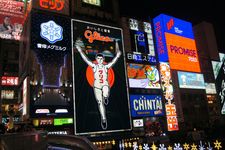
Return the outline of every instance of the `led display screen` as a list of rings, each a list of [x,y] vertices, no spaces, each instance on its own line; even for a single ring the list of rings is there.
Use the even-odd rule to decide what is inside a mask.
[[[52,15],[45,14],[43,13],[31,12],[31,51],[30,62],[32,62],[30,65],[30,104],[30,112],[32,117],[57,116],[66,116],[71,117],[73,110],[72,83],[72,66],[71,62],[72,57],[71,46],[71,21],[69,18]],[[58,113],[55,111],[59,109],[64,109],[63,113]]]
[[[160,88],[159,77],[159,72],[155,65],[153,66],[141,64],[127,63],[127,72],[129,84],[130,89],[131,88],[137,88],[154,89],[158,89]]]
[[[178,71],[178,75],[179,87],[182,88],[198,89],[205,89],[205,84],[203,74],[194,73],[186,72],[182,72]]]
[[[69,0],[33,0],[32,3],[32,7],[36,9],[38,9],[50,11],[55,13],[59,13],[68,15],[69,13]]]
[[[183,37],[168,33],[165,33],[165,35],[167,46],[168,54],[169,58],[169,62],[171,69],[188,71],[195,72],[200,72],[200,67],[197,52],[195,42],[195,40],[184,37]]]
[[[163,116],[164,114],[163,106],[162,102],[161,97],[160,95],[130,95],[130,99],[131,113],[132,117],[137,117],[154,116]]]
[[[24,15],[24,4],[25,3],[12,0],[0,0],[0,38],[7,39],[16,40],[20,40],[21,34],[23,29]]]
[[[85,134],[100,133],[120,131],[130,130],[131,127],[129,111],[129,105],[127,93],[127,88],[123,55],[123,47],[122,30],[119,28],[77,20],[72,20],[73,32],[73,52],[74,70],[75,102],[75,130],[76,134]]]

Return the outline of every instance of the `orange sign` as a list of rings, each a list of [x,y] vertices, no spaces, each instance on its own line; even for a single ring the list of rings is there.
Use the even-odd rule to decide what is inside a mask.
[[[175,116],[167,116],[168,132],[169,131],[175,131],[179,130],[177,117]]]
[[[40,7],[47,9],[60,11],[61,10],[64,8],[64,1],[62,0],[41,0],[39,1]]]
[[[198,57],[196,47],[195,40],[188,38],[179,36],[174,34],[166,33],[165,34],[166,42],[168,51],[169,61],[169,62],[171,69],[187,71],[196,72],[200,72],[200,69]]]

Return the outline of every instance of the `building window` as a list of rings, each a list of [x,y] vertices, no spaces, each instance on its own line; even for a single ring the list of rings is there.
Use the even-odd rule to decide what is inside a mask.
[[[83,2],[89,4],[97,6],[101,6],[101,0],[82,0]]]

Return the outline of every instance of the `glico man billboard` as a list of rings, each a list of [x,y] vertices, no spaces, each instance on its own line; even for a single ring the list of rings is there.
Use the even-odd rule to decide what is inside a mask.
[[[127,85],[125,73],[125,68],[123,46],[122,30],[119,28],[77,20],[72,20],[73,50],[74,87],[75,99],[75,134],[88,134],[112,132],[130,130],[131,128],[127,90]]]
[[[169,62],[171,69],[178,70],[188,71],[193,72],[200,72],[200,68],[199,63],[197,51],[193,33],[192,28],[192,24],[189,22],[184,21],[173,17],[162,14],[160,14],[160,15],[153,19],[154,25],[154,29],[156,38],[156,42],[158,53],[160,63],[161,62],[165,62],[169,61]]]

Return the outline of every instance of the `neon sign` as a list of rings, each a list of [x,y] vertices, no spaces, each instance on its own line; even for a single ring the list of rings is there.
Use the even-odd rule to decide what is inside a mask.
[[[64,7],[64,3],[66,3],[62,0],[41,0],[39,1],[40,7],[47,9],[61,11]]]
[[[3,76],[2,78],[1,85],[13,86],[18,85],[18,77],[13,77]]]
[[[89,30],[86,30],[84,33],[85,38],[88,39],[89,42],[92,43],[93,43],[94,40],[102,41],[107,42],[113,42],[113,40],[107,36],[101,36],[100,33],[99,33],[96,31],[93,32]]]

